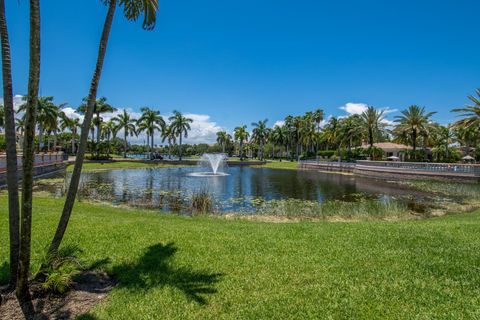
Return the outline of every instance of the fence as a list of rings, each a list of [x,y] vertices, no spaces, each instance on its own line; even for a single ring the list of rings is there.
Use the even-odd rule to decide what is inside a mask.
[[[35,154],[34,167],[38,167],[47,166],[60,163],[68,159],[67,155],[62,152],[56,152],[54,153],[45,153]],[[0,154],[0,173],[6,172],[6,154]],[[17,156],[17,166],[20,170],[22,167],[22,156],[21,154]]]
[[[361,166],[381,168],[399,170],[430,173],[438,173],[465,174],[469,174],[477,176],[480,176],[480,165],[474,164],[441,163],[430,163],[408,162],[398,162],[378,161],[374,161],[358,160],[357,165]]]

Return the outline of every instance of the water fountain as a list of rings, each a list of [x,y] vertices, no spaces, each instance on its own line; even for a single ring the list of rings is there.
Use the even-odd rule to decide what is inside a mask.
[[[199,162],[199,167],[206,168],[212,171],[200,172],[196,172],[189,174],[192,176],[227,176],[228,174],[223,171],[226,165],[226,158],[225,154],[205,153],[207,154],[203,154],[201,159]]]

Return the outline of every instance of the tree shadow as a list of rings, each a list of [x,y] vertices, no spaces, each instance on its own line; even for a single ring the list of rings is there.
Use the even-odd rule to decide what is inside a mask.
[[[0,286],[8,285],[10,278],[10,265],[8,262],[4,262],[4,263],[0,265]]]
[[[156,287],[170,286],[181,290],[187,298],[203,305],[207,303],[207,299],[203,295],[216,293],[218,291],[213,287],[219,280],[222,274],[218,273],[210,273],[202,271],[197,271],[184,267],[177,268],[173,266],[170,260],[177,251],[177,249],[172,242],[165,245],[160,243],[148,247],[143,255],[137,263],[127,264],[116,266],[112,270],[118,282],[118,287],[123,287],[135,290],[147,290]]]

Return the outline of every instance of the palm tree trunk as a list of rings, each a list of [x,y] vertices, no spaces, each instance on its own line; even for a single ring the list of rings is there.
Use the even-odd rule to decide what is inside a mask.
[[[72,130],[72,137],[71,141],[72,147],[72,153],[75,154],[75,140],[76,130],[74,130],[76,129]]]
[[[222,144],[222,153],[225,154],[225,150],[226,144],[224,141]]]
[[[105,22],[100,42],[96,66],[90,87],[85,118],[83,122],[79,146],[69,187],[61,217],[54,237],[49,248],[49,253],[57,252],[65,232],[67,228],[68,224],[74,204],[77,192],[85,154],[87,143],[89,130],[92,120],[95,103],[104,60],[106,52],[110,30],[113,20],[117,2],[117,0],[110,0],[108,11]]]
[[[32,212],[32,201],[33,173],[34,161],[36,112],[38,100],[38,96],[40,75],[40,7],[39,0],[30,0],[30,49],[28,90],[25,123],[25,132],[23,158],[22,200],[20,227],[19,269],[17,274],[16,295],[26,319],[32,319],[35,312],[32,302],[29,287],[30,259]]]
[[[152,132],[151,137],[151,144],[150,159],[153,160],[154,144],[154,132]]]
[[[127,158],[127,130],[125,127],[124,132],[124,156],[122,157]]]
[[[179,139],[179,161],[182,161],[182,134],[180,134]]]
[[[41,152],[43,149],[43,127],[41,123],[39,123],[39,127],[38,144],[38,152]]]
[[[243,161],[243,142],[244,141],[240,140],[240,161]]]
[[[7,177],[8,195],[9,217],[10,255],[10,277],[9,286],[11,289],[15,288],[16,280],[18,269],[19,245],[19,214],[20,210],[19,203],[18,183],[17,160],[16,141],[15,118],[15,113],[13,103],[13,96],[10,47],[5,10],[5,0],[0,0],[0,29],[2,62],[3,92],[4,101],[5,115],[6,159],[7,157]]]

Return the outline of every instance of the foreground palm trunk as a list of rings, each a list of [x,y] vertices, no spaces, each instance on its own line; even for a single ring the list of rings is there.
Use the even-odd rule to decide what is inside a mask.
[[[16,293],[19,302],[26,319],[33,319],[34,311],[29,290],[30,260],[31,231],[32,215],[32,199],[33,177],[34,155],[35,143],[34,145],[37,106],[40,75],[40,5],[39,0],[30,0],[30,59],[27,104],[25,119],[25,125],[23,159],[22,200],[20,227],[20,238],[19,269],[17,274]]]
[[[18,185],[17,162],[16,142],[15,121],[15,113],[13,103],[13,91],[12,84],[11,63],[10,48],[5,10],[5,0],[0,0],[0,31],[2,60],[3,91],[5,114],[5,128],[7,159],[7,179],[8,193],[9,215],[10,251],[10,280],[9,287],[13,289],[15,286],[18,269],[19,243],[19,202]]]
[[[115,12],[117,0],[110,0],[107,14],[100,42],[96,66],[92,80],[88,97],[86,114],[82,126],[80,141],[73,171],[67,195],[61,217],[53,239],[48,251],[52,253],[57,251],[63,238],[65,232],[69,221],[74,204],[77,192],[87,144],[89,131],[93,116],[99,82],[102,70],[108,42],[109,35]]]

